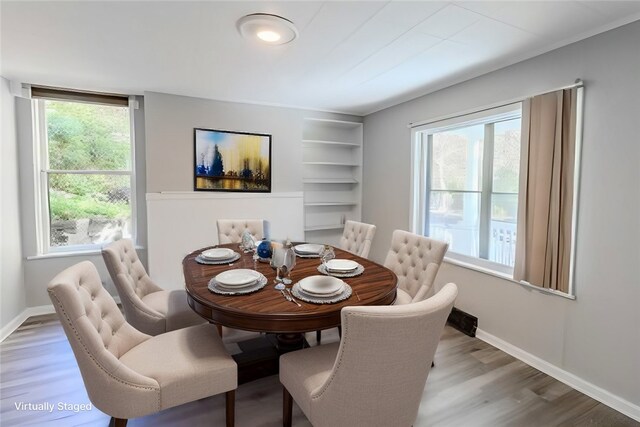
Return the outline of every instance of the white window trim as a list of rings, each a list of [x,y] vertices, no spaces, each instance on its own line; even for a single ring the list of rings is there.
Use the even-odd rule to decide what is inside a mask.
[[[93,170],[60,170],[48,169],[43,165],[48,165],[47,129],[46,124],[45,103],[46,99],[32,99],[32,105],[33,117],[34,171],[36,218],[37,254],[33,259],[55,256],[57,254],[64,255],[92,254],[100,250],[103,244],[74,245],[51,247],[50,240],[49,202],[47,178],[50,173],[90,174],[125,175],[130,177],[131,235],[132,241],[137,242],[137,207],[135,143],[135,125],[134,114],[139,105],[134,96],[129,96],[130,148],[130,154],[131,170],[109,170],[105,171]],[[79,101],[68,101],[62,100],[66,102],[81,102]]]
[[[431,154],[426,152],[429,146],[428,139],[435,133],[486,123],[489,117],[494,121],[503,121],[521,117],[521,108],[522,102],[516,102],[467,114],[443,118],[435,121],[412,127],[411,150],[412,156],[410,189],[411,193],[410,204],[410,231],[416,234],[425,235],[426,204],[424,195],[430,190],[427,184],[427,178],[430,172],[428,167]],[[472,265],[484,271],[492,272],[503,278],[508,277],[513,274],[513,268],[506,265],[499,264],[486,259],[473,257],[449,251],[446,256],[458,265],[465,266]],[[482,206],[486,206],[488,194],[484,194],[484,183],[481,189],[482,199]],[[483,161],[488,162],[489,160],[483,156]]]

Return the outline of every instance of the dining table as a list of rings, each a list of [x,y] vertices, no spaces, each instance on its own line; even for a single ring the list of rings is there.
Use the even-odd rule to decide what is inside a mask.
[[[314,303],[295,298],[291,301],[279,290],[275,289],[276,271],[269,263],[256,260],[252,252],[244,252],[234,243],[201,248],[184,257],[183,266],[188,304],[198,314],[209,322],[231,328],[265,333],[260,337],[238,344],[242,352],[232,355],[238,364],[239,384],[277,373],[279,354],[309,346],[302,334],[341,326],[341,309],[347,306],[386,305],[393,304],[396,298],[397,276],[389,269],[375,262],[333,246],[336,259],[352,260],[364,267],[364,272],[354,277],[340,278],[353,290],[348,298],[338,302],[327,304]],[[266,277],[267,283],[264,287],[252,293],[239,295],[223,295],[209,291],[209,282],[219,274],[233,269],[249,269],[257,271]],[[286,287],[291,288],[296,282],[314,275],[321,275],[319,268],[321,261],[318,257],[296,257],[296,263],[290,274],[291,284]],[[229,263],[212,265],[199,263],[196,258],[205,251],[214,248],[228,248],[239,254],[239,258]]]

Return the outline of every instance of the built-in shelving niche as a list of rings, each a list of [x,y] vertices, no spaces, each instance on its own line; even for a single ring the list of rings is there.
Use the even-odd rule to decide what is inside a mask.
[[[305,239],[311,242],[324,243],[337,245],[346,220],[361,221],[361,197],[363,124],[358,122],[327,119],[306,118],[303,131],[303,170],[305,225]]]

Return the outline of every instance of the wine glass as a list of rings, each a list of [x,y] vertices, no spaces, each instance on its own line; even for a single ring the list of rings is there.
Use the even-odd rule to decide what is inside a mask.
[[[282,279],[281,275],[287,267],[285,267],[285,260],[286,250],[283,248],[274,248],[271,259],[271,267],[276,269],[276,281],[281,283]]]
[[[291,272],[296,264],[296,255],[293,249],[289,243],[285,250],[284,261],[283,266],[284,276],[282,281],[286,286],[292,283],[291,277]]]
[[[324,245],[324,247],[320,253],[321,262],[327,272],[327,262],[335,258],[336,257],[335,253],[333,249],[334,248],[329,245]]]

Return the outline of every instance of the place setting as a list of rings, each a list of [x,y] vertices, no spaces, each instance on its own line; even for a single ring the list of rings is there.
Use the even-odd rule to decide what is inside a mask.
[[[322,263],[322,264],[317,267],[317,270],[324,275],[346,278],[359,276],[365,271],[364,267],[360,264],[354,261],[346,259],[332,259]]]
[[[306,243],[300,244],[294,246],[293,248],[297,256],[301,258],[320,258],[325,246],[320,244],[313,244]]]
[[[199,254],[195,259],[196,263],[207,265],[215,265],[228,264],[238,260],[241,256],[240,254],[228,248],[213,248],[204,251]]]
[[[339,302],[348,299],[352,293],[352,288],[342,280],[336,277],[321,275],[313,275],[305,278],[294,284],[291,290],[293,296],[305,302],[317,304],[330,304]]]
[[[217,275],[208,282],[208,289],[212,292],[223,295],[243,295],[255,292],[265,287],[268,282],[267,278],[259,272],[251,269],[235,269],[225,271]]]

